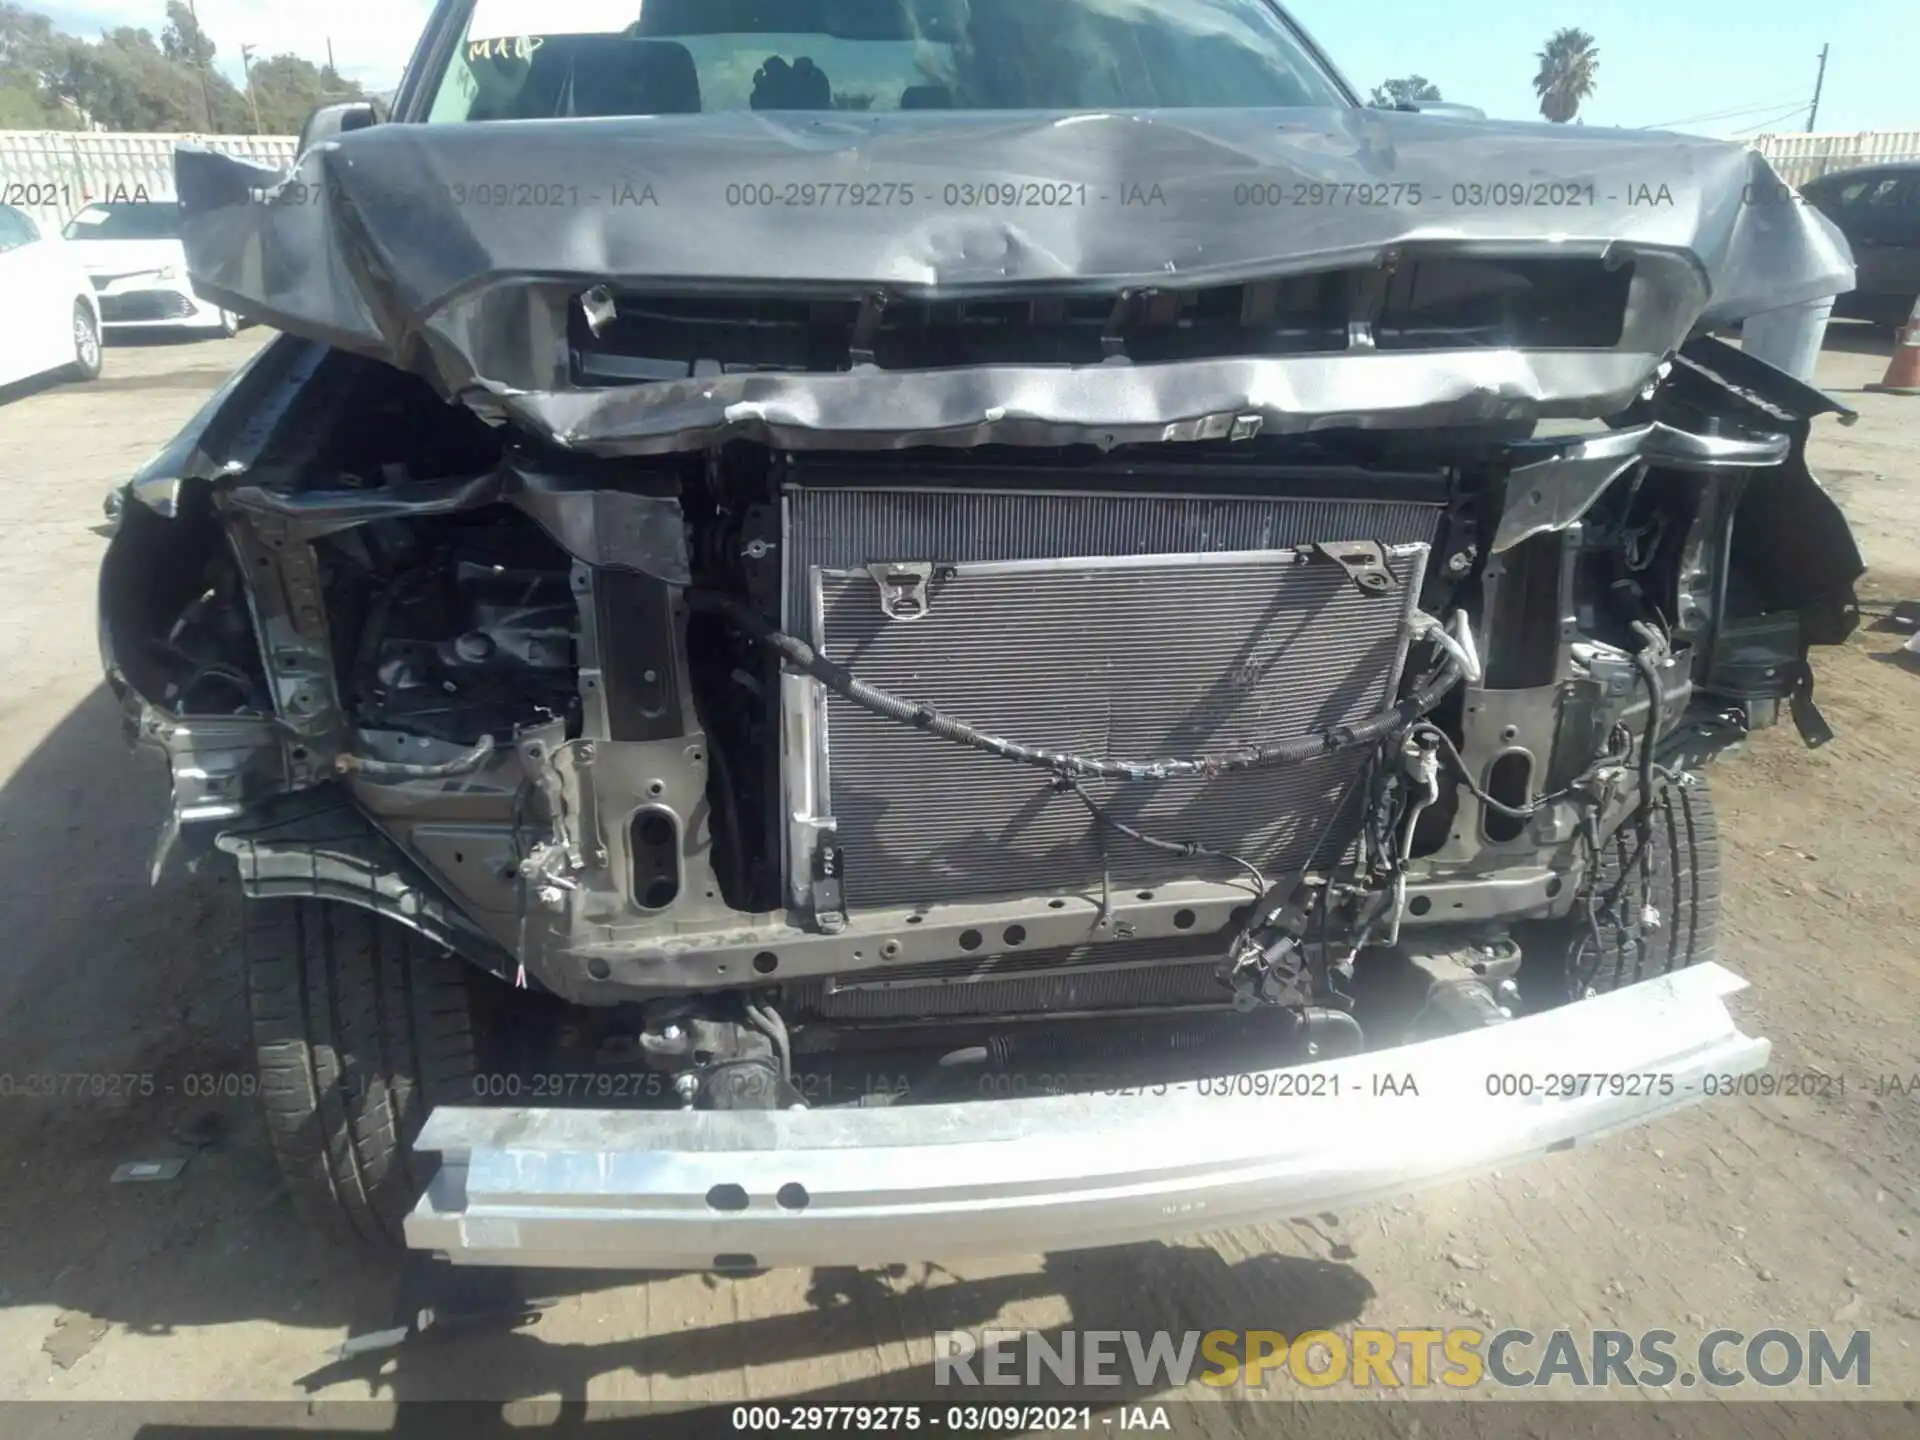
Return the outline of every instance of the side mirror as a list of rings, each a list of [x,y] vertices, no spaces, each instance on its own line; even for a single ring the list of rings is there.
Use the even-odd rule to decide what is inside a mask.
[[[371,100],[351,100],[322,105],[314,110],[303,125],[298,142],[296,155],[304,155],[312,145],[379,123],[381,116]]]

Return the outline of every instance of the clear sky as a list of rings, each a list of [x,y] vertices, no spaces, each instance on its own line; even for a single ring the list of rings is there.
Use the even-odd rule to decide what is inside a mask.
[[[1446,98],[1478,106],[1498,118],[1539,118],[1531,86],[1536,53],[1551,30],[1575,24],[1596,36],[1601,58],[1596,95],[1581,108],[1588,124],[1675,127],[1723,137],[1803,129],[1822,43],[1832,44],[1819,130],[1920,130],[1920,0],[1490,0],[1445,6],[1428,0],[1294,0],[1290,8],[1363,94],[1383,79],[1419,72],[1440,86]],[[289,50],[323,61],[329,38],[341,70],[377,90],[394,84],[430,4],[422,0],[195,0],[203,26],[219,46],[221,65],[239,78],[239,46],[250,42],[259,54]],[[165,0],[22,0],[76,34],[118,24],[163,28]]]
[[[1552,30],[1575,25],[1596,37],[1600,58],[1597,89],[1580,113],[1589,124],[1655,126],[1739,109],[1750,113],[1672,127],[1729,138],[1771,118],[1767,132],[1803,130],[1823,44],[1832,44],[1818,123],[1820,131],[1920,129],[1920,0],[1489,0],[1451,5],[1409,0],[1296,0],[1289,8],[1362,92],[1386,78],[1416,71],[1436,83],[1446,98],[1478,106],[1497,118],[1539,118],[1532,86],[1537,53]]]

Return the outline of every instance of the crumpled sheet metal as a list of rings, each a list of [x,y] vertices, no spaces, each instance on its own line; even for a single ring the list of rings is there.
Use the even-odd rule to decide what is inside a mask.
[[[587,449],[651,449],[747,434],[786,443],[898,445],[904,432],[941,443],[1097,437],[1102,429],[1186,439],[1234,412],[1262,413],[1270,431],[1327,425],[1422,424],[1502,410],[1563,415],[1608,413],[1691,329],[1851,290],[1854,272],[1844,238],[1786,188],[1756,151],[1698,137],[1438,117],[1359,109],[1077,114],[719,115],[372,127],[313,148],[286,179],[234,158],[184,146],[175,161],[190,271],[200,292],[254,319],[414,369],[441,390]],[[580,291],[596,282],[688,293],[967,295],[1045,287],[1196,286],[1355,267],[1383,256],[1464,250],[1503,254],[1615,254],[1645,268],[1618,351],[1368,353],[1150,365],[739,375],[577,392],[568,384],[566,313]],[[965,205],[963,193],[1007,185],[1070,188],[1071,205]],[[821,195],[848,184],[891,203],[741,204],[742,196]]]
[[[223,383],[179,432],[140,466],[126,486],[135,499],[166,519],[175,516],[182,482],[190,479],[217,482],[245,474],[259,457],[274,428],[299,389],[311,377],[326,354],[325,348],[282,338],[253,352]]]
[[[289,520],[302,538],[311,539],[384,519],[447,514],[496,503],[509,503],[527,514],[573,557],[593,567],[636,570],[675,585],[692,584],[681,506],[675,498],[604,489],[515,465],[510,461],[483,475],[419,482],[387,490],[277,491],[254,485],[236,485],[226,492],[226,503],[236,508]]]
[[[1443,367],[1429,355],[1388,354],[1204,360],[1152,366],[1002,367],[911,373],[863,370],[820,375],[752,374],[591,391],[511,397],[503,407],[523,424],[544,428],[562,444],[591,453],[643,453],[744,439],[791,450],[831,442],[856,448],[1091,443],[1102,446],[1225,438],[1243,416],[1259,417],[1263,434],[1369,424],[1386,408],[1399,426],[1490,423],[1589,413],[1568,394],[1605,396],[1604,413],[1622,409],[1643,385],[1648,363],[1639,355],[1482,351],[1455,353]]]
[[[496,503],[511,504],[528,515],[573,557],[594,567],[636,570],[677,585],[692,583],[683,517],[677,498],[597,485],[594,480],[545,470],[516,450],[486,473],[410,481],[380,489],[283,489],[261,483],[251,474],[287,409],[328,353],[323,345],[283,336],[252,355],[172,440],[144,463],[126,487],[136,501],[167,519],[177,515],[182,485],[192,480],[212,483],[230,507],[287,522],[294,533],[308,540],[384,519],[446,514]]]
[[[1732,468],[1776,466],[1792,454],[1791,437],[1781,434],[1699,435],[1658,422],[1578,440],[1535,442],[1535,447],[1550,451],[1541,460],[1527,461],[1528,445],[1514,447],[1516,464],[1507,481],[1507,502],[1490,549],[1502,554],[1537,534],[1560,531],[1581,519],[1615,481],[1638,464],[1696,471]]]

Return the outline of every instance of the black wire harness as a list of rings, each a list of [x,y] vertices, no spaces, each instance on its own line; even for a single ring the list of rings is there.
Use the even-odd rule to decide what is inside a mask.
[[[1254,881],[1256,899],[1264,898],[1270,888],[1264,874],[1256,865],[1237,854],[1192,841],[1176,842],[1152,836],[1119,820],[1087,794],[1081,781],[1064,775],[1055,782],[1054,789],[1072,795],[1082,803],[1096,821],[1108,829],[1143,846],[1185,858],[1204,857],[1226,860],[1246,871]]]
[[[1075,797],[1102,827],[1147,847],[1180,856],[1218,858],[1242,868],[1253,878],[1261,901],[1240,934],[1244,937],[1285,903],[1257,866],[1239,855],[1191,841],[1168,841],[1122,822],[1085,791],[1083,780],[1104,779],[1132,782],[1202,777],[1293,765],[1382,742],[1404,731],[1436,736],[1443,760],[1458,782],[1486,808],[1523,820],[1562,800],[1584,801],[1582,833],[1590,852],[1590,869],[1597,869],[1599,796],[1591,789],[1597,769],[1629,759],[1616,742],[1571,784],[1520,807],[1501,802],[1476,781],[1451,738],[1424,719],[1464,679],[1464,670],[1452,656],[1390,709],[1357,725],[1330,728],[1275,745],[1219,755],[1145,762],[1090,757],[1027,746],[987,733],[927,706],[871,685],[773,625],[734,596],[692,589],[686,595],[690,609],[724,618],[756,642],[776,652],[838,696],[878,716],[955,743],[1054,774],[1056,791]],[[1649,691],[1649,713],[1639,752],[1638,854],[1625,870],[1642,869],[1651,885],[1651,817],[1656,794],[1653,754],[1663,717],[1656,658],[1664,649],[1661,636],[1643,623],[1634,625],[1646,647],[1633,658]],[[1589,893],[1586,916],[1596,950],[1600,947],[1595,894]],[[1342,796],[1329,829],[1351,796],[1351,784]],[[1326,838],[1324,832],[1315,848],[1315,859]]]
[[[1373,745],[1421,719],[1438,705],[1465,676],[1458,662],[1449,657],[1441,667],[1385,712],[1357,724],[1329,728],[1274,745],[1210,756],[1152,761],[1134,761],[1088,757],[1030,747],[985,732],[927,706],[872,686],[771,624],[749,606],[731,596],[711,591],[689,590],[686,597],[690,609],[723,617],[758,643],[775,651],[840,697],[876,715],[954,743],[1062,776],[1080,779],[1100,778],[1134,782],[1212,776],[1302,764],[1320,757]]]

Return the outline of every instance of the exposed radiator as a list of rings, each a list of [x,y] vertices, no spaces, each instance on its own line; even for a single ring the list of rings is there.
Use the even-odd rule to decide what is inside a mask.
[[[1433,543],[1441,514],[1440,496],[1431,500],[1092,492],[792,487],[785,496],[785,628],[814,642],[809,620],[808,585],[813,568],[848,569],[883,560],[1004,561],[1081,557],[1275,550],[1333,540],[1371,540],[1384,544]]]
[[[1389,703],[1405,656],[1409,619],[1440,512],[1434,504],[1284,498],[809,489],[787,496],[788,624],[864,680],[1021,743],[1097,756],[1147,760],[1244,749],[1371,717]],[[1130,891],[1187,879],[1240,880],[1228,861],[1155,852],[1097,825],[1075,797],[1057,792],[1046,773],[954,745],[869,714],[800,680],[788,687],[788,809],[816,825],[796,824],[790,866],[802,887],[808,834],[832,826],[846,909],[859,910],[1031,894],[1098,894],[1104,885]],[[1271,874],[1343,852],[1351,836],[1328,822],[1364,757],[1357,751],[1283,768],[1198,779],[1086,786],[1117,818],[1150,834],[1235,852]],[[1305,554],[1306,545],[1361,539],[1386,542],[1390,588],[1368,595],[1337,564]],[[936,562],[919,619],[888,618],[869,564]]]

